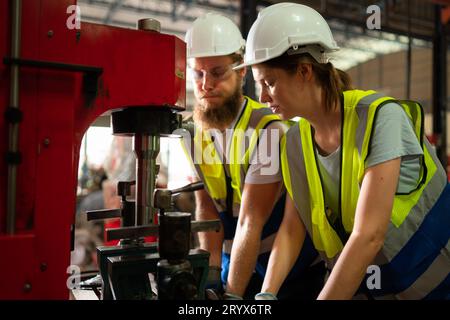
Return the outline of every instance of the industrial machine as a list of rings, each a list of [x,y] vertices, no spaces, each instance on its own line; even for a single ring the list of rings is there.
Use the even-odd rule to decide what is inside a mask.
[[[125,29],[88,23],[80,23],[75,0],[9,0],[0,2],[0,110],[3,116],[0,121],[1,140],[0,145],[0,279],[0,299],[66,299],[70,296],[67,284],[73,229],[80,144],[85,131],[96,118],[105,113],[111,113],[114,134],[133,135],[137,160],[136,181],[121,183],[120,191],[126,195],[129,183],[136,183],[136,201],[126,211],[124,226],[117,236],[124,239],[118,247],[100,252],[104,269],[103,281],[108,287],[105,299],[148,298],[138,294],[146,290],[146,283],[140,281],[143,274],[148,276],[149,268],[161,270],[159,280],[164,298],[169,298],[178,293],[187,293],[183,298],[198,297],[193,291],[200,290],[207,270],[198,275],[191,271],[200,265],[207,266],[208,252],[192,252],[173,244],[174,230],[165,233],[166,239],[158,245],[178,248],[174,252],[166,249],[161,257],[156,244],[144,244],[140,239],[142,235],[158,233],[162,226],[157,225],[157,214],[168,229],[174,228],[186,236],[190,226],[185,215],[165,212],[156,208],[154,193],[157,170],[155,161],[159,148],[159,136],[170,133],[179,126],[180,119],[175,111],[185,110],[185,87],[186,51],[184,42],[174,36],[159,33],[153,20],[139,21],[139,30]],[[130,292],[127,288],[145,287]]]
[[[193,183],[181,188],[172,190],[162,189],[155,189],[152,200],[152,207],[158,211],[158,224],[153,223],[136,225],[135,221],[136,217],[135,202],[126,200],[131,191],[132,182],[118,182],[118,193],[122,197],[121,208],[108,210],[96,210],[87,212],[88,220],[118,217],[122,219],[121,228],[107,230],[107,240],[120,240],[118,246],[102,246],[97,248],[97,254],[100,272],[98,276],[84,281],[82,287],[86,289],[95,288],[101,285],[101,298],[105,300],[120,299],[133,300],[151,300],[156,298],[166,300],[181,299],[185,300],[204,299],[204,295],[208,272],[209,253],[199,249],[190,249],[191,232],[219,230],[220,226],[219,220],[203,221],[191,221],[190,213],[174,212],[173,201],[172,197],[182,192],[190,192],[204,188],[202,182]],[[159,243],[143,243],[144,236],[159,235]],[[149,272],[155,277],[157,286],[156,293],[152,288]]]

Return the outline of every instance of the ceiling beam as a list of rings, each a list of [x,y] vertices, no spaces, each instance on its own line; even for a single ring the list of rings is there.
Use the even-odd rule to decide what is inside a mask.
[[[111,21],[113,16],[118,9],[120,8],[122,1],[123,0],[114,0],[109,7],[107,14],[103,22],[105,23],[103,24],[110,24]]]

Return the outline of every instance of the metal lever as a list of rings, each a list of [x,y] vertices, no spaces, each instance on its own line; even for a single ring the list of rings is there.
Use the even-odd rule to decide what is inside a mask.
[[[195,182],[179,188],[177,189],[170,190],[172,195],[174,195],[183,192],[190,192],[202,189],[204,188],[204,183],[200,181],[199,182]]]
[[[127,238],[136,238],[150,236],[157,236],[159,233],[159,225],[148,225],[146,226],[140,226],[126,227],[111,229],[106,229],[106,235],[107,241],[124,239]],[[218,232],[220,230],[221,222],[218,218],[217,220],[197,221],[191,221],[191,232],[197,232],[214,231]]]
[[[153,225],[131,226],[129,225],[124,227],[106,230],[106,235],[107,241],[125,239],[130,239],[154,235],[158,235],[158,225]],[[156,189],[154,193],[154,206],[163,212],[171,208],[172,196],[183,192],[189,192],[199,190],[204,188],[203,182],[195,182],[179,188],[171,190],[165,189]],[[214,230],[218,231],[220,227],[220,220],[213,220],[209,221],[191,221],[191,228],[192,232]],[[116,209],[114,210],[97,210],[88,212],[88,220],[109,218],[112,217],[122,217],[121,209]],[[135,180],[130,182],[119,182],[118,187],[118,192],[124,202],[127,194],[129,195],[131,185],[135,184]]]
[[[220,218],[215,220],[195,221],[191,221],[191,232],[200,232],[211,231],[220,232],[221,222]]]
[[[148,225],[146,226],[139,226],[125,227],[110,229],[106,229],[106,240],[108,241],[126,239],[137,239],[143,237],[150,236],[158,234],[158,225]]]
[[[122,214],[121,209],[99,209],[101,210],[96,210],[86,211],[87,219],[87,221],[105,219],[122,217]]]
[[[184,192],[189,192],[199,190],[204,188],[204,183],[200,181],[199,182],[195,182],[179,188],[171,190],[167,189],[156,189],[154,193],[154,204],[155,208],[162,210],[170,210],[172,202],[172,196]]]

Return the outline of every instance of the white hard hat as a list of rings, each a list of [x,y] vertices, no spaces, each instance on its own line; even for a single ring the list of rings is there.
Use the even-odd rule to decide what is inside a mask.
[[[334,40],[330,29],[324,18],[315,10],[307,6],[294,3],[279,3],[263,9],[249,31],[244,59],[244,63],[234,69],[238,69],[243,67],[260,63],[277,57],[288,51],[288,54],[310,53],[318,62],[326,62],[324,53],[338,50],[339,48]]]
[[[238,27],[228,18],[218,14],[208,13],[207,14],[196,19],[191,27],[187,32],[185,38],[187,45],[187,57],[190,58],[206,57],[228,55],[239,51],[244,48],[245,42]]]

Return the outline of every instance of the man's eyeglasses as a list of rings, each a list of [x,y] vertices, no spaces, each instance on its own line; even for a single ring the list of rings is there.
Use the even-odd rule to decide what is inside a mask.
[[[209,71],[201,70],[197,70],[193,68],[190,68],[192,72],[194,80],[198,82],[199,81],[200,81],[205,77],[209,77],[215,81],[219,81],[227,79],[232,73],[233,72],[233,68],[239,65],[241,63],[237,62],[227,66],[220,66],[213,68]]]

